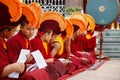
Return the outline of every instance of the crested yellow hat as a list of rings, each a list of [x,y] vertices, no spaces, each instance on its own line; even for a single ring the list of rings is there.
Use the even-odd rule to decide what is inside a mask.
[[[57,22],[58,22],[60,29],[60,31],[64,31],[66,27],[66,20],[65,19],[60,13],[56,12],[48,11],[50,12],[45,12],[42,17],[41,20],[40,24],[44,22],[45,21],[49,20],[53,20]],[[53,23],[53,25],[54,25],[54,24]]]
[[[26,18],[29,23],[30,26],[32,27],[36,27],[37,22],[38,18],[37,20],[37,15],[36,15],[34,10],[28,5],[24,3],[21,3],[22,9],[22,13]]]
[[[15,21],[19,20],[20,16],[21,18],[22,9],[21,4],[19,0],[8,0],[10,1],[6,0],[0,0],[0,2],[4,4],[8,7],[8,11],[11,17],[10,21],[13,22],[17,22]]]
[[[73,25],[75,25],[79,26],[80,30],[80,31],[82,34],[85,33],[86,29],[85,24],[83,23],[84,22],[78,19],[70,19],[72,18],[69,19]]]
[[[84,15],[88,22],[87,29],[87,31],[92,31],[93,32],[95,28],[95,23],[94,19],[91,15],[87,14],[84,14]]]
[[[74,29],[72,23],[68,20],[70,19],[66,19],[67,23],[66,28],[66,37],[71,37],[73,34]]]
[[[35,27],[37,30],[40,26],[40,21],[43,14],[43,11],[39,3],[35,2],[31,2],[33,3],[30,3],[30,7],[32,7],[34,9],[35,13],[37,16],[38,21]]]
[[[84,15],[79,12],[75,12],[71,14],[70,18],[74,19],[78,19],[82,21],[84,21],[82,22],[86,25],[84,26],[87,26],[88,22],[84,16]]]

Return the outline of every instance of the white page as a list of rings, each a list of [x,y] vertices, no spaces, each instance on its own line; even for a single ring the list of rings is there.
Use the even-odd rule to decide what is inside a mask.
[[[12,73],[7,76],[10,78],[19,78],[19,73],[15,72]]]
[[[21,49],[21,51],[18,59],[17,62],[25,63],[27,59],[26,54],[27,56],[30,52],[30,50],[25,49]]]
[[[47,65],[44,58],[43,57],[40,51],[38,50],[35,51],[31,53],[33,56],[39,69],[44,68],[47,66]]]
[[[25,63],[27,59],[26,55],[30,53],[30,50],[25,49],[21,49],[21,51],[18,59],[17,62]],[[12,73],[7,76],[10,78],[19,78],[19,73],[15,72]]]

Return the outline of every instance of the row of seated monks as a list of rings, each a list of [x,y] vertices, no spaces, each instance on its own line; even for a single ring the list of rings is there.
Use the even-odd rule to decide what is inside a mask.
[[[62,76],[66,74],[70,74],[75,71],[79,69],[85,69],[91,67],[94,63],[95,65],[96,57],[95,51],[96,43],[96,38],[99,37],[99,33],[97,36],[93,36],[94,32],[95,24],[93,17],[88,14],[81,14],[80,12],[76,12],[72,14],[71,14],[70,18],[66,18],[57,12],[43,12],[42,9],[38,3],[34,2],[28,5],[18,0],[0,0],[0,64],[0,80],[57,80]],[[37,63],[31,54],[31,52],[38,50],[39,50],[42,54],[47,65],[46,67],[42,68],[35,67],[35,68],[31,70],[27,70],[28,67],[32,64]],[[30,54],[26,55],[26,59],[28,59],[23,63],[24,62],[19,62],[17,61],[19,57],[21,50],[22,49],[30,50]],[[19,74],[17,78],[11,77],[8,75],[15,72]],[[20,26],[20,30],[15,34],[18,25]],[[38,31],[35,33],[36,29]]]

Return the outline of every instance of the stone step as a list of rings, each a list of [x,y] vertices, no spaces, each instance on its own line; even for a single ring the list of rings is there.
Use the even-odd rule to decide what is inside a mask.
[[[112,52],[106,51],[108,52],[103,52],[107,55],[105,56],[109,56],[111,58],[120,58],[120,52]]]
[[[119,50],[120,52],[120,43],[103,43],[102,47],[104,51],[105,50]],[[99,49],[100,48],[100,44],[97,44],[97,48]]]
[[[120,36],[103,36],[103,43],[120,43]],[[97,41],[98,39],[98,43],[100,43],[100,39],[98,37]]]
[[[120,56],[120,50],[108,50],[102,49],[102,52],[108,52],[113,53],[111,52],[115,53],[119,53]],[[97,47],[97,51],[100,51],[99,47],[98,49]]]
[[[106,53],[106,55],[112,58],[120,58],[120,30],[105,30],[103,35],[103,39],[102,52],[105,53]],[[99,52],[100,48],[100,38],[98,38],[97,41],[97,49]]]
[[[104,36],[120,36],[120,30],[105,30],[104,32]]]

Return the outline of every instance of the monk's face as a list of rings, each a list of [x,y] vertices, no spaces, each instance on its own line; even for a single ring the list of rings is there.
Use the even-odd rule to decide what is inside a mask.
[[[10,39],[15,33],[17,27],[13,27],[15,28],[5,29],[3,32],[6,39]]]
[[[47,32],[43,34],[44,40],[45,42],[49,43],[52,38],[53,32],[52,31],[49,33]]]
[[[25,24],[25,25],[21,27],[21,31],[22,31],[24,36],[28,39],[29,39],[34,35],[35,29],[27,24]]]

